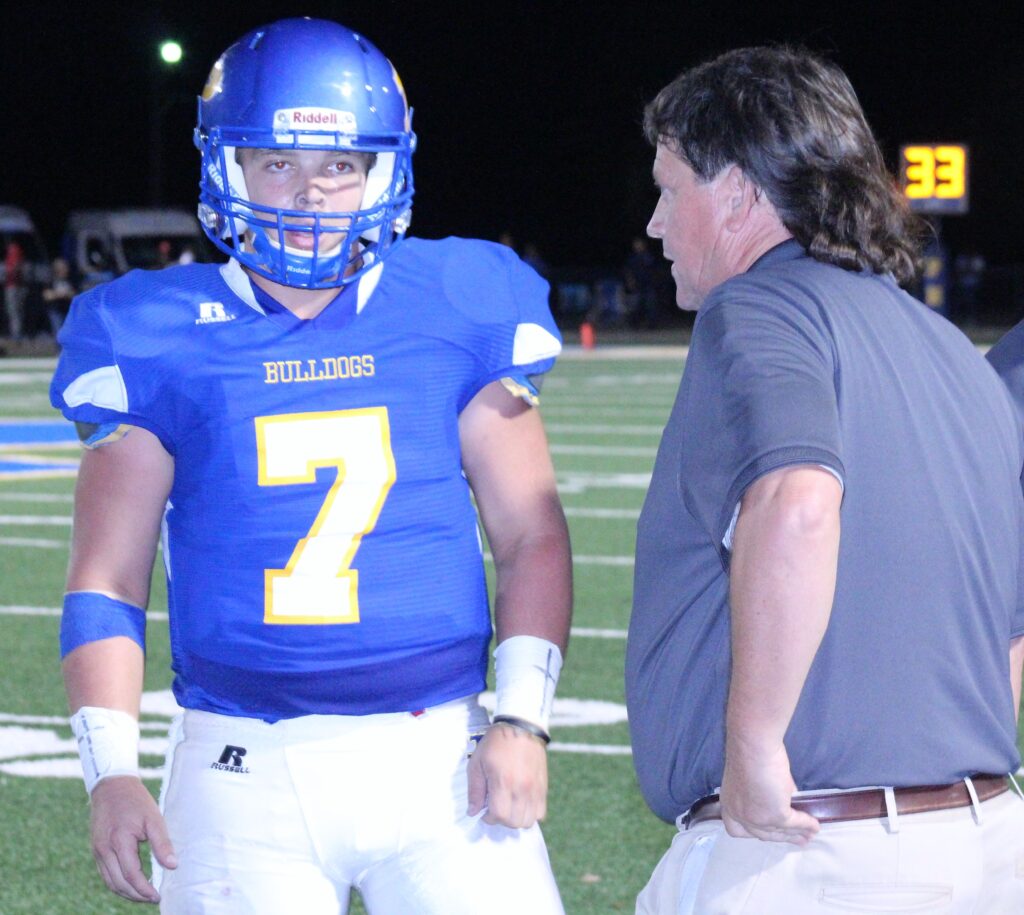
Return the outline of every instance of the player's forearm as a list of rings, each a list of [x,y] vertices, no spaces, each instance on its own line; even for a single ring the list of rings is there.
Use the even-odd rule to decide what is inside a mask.
[[[780,747],[805,683],[806,677],[827,627],[834,595],[838,552],[841,491],[837,481],[822,470],[794,466],[759,479],[745,495],[734,537],[730,579],[732,635],[732,673],[726,719],[728,752],[758,753]]]
[[[495,617],[498,642],[516,635],[532,635],[553,642],[565,654],[568,639],[572,604],[572,574],[568,530],[556,496],[543,522],[538,528],[514,542],[495,549],[496,582]]]
[[[1013,694],[1013,706],[1016,714],[1019,718],[1022,686],[1022,678],[1024,678],[1024,636],[1020,636],[1010,642],[1010,664],[1011,686]]]
[[[143,682],[144,656],[142,649],[129,638],[115,637],[84,644],[69,653],[62,662],[62,669],[69,707],[72,714],[84,706],[113,709],[138,717]]]

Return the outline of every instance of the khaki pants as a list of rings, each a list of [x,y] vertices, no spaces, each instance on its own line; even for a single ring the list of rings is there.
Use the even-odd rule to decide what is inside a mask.
[[[807,846],[733,838],[726,833],[721,821],[707,821],[677,835],[637,900],[636,915],[802,915],[806,913],[942,913],[946,915],[1006,915],[1024,912],[1024,800],[1011,790],[980,805],[980,821],[971,807],[899,816],[897,831],[891,831],[884,819],[825,824]]]

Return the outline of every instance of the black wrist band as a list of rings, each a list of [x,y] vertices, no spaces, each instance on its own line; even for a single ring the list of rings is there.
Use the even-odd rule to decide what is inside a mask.
[[[550,735],[542,728],[534,723],[518,717],[509,715],[496,715],[493,719],[493,724],[506,724],[525,731],[530,734],[542,740],[545,744],[549,744],[551,739]]]

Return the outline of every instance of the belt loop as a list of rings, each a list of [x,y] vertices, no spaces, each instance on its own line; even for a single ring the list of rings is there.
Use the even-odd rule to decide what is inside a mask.
[[[884,788],[884,793],[888,831],[892,834],[898,833],[899,829],[898,810],[896,802],[894,789],[890,786]]]
[[[1021,788],[1018,782],[1016,776],[1012,773],[1008,773],[1008,778],[1015,791],[1022,800],[1024,800],[1024,792]]]
[[[899,832],[899,811],[896,805],[896,793],[891,786],[884,789],[886,793],[886,821],[889,827],[889,832]]]
[[[967,775],[964,779],[965,785],[971,800],[971,804],[976,822],[979,826],[982,824],[983,818],[979,799],[971,777]]]

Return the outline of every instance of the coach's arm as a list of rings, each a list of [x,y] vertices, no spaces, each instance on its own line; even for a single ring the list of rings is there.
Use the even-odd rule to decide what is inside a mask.
[[[744,493],[733,539],[730,581],[732,640],[732,671],[726,717],[726,757],[721,793],[724,825],[731,835],[804,844],[819,830],[816,819],[791,807],[795,787],[783,739],[830,618],[837,572],[842,489],[836,477],[820,467],[794,465],[769,473],[755,481]]]

